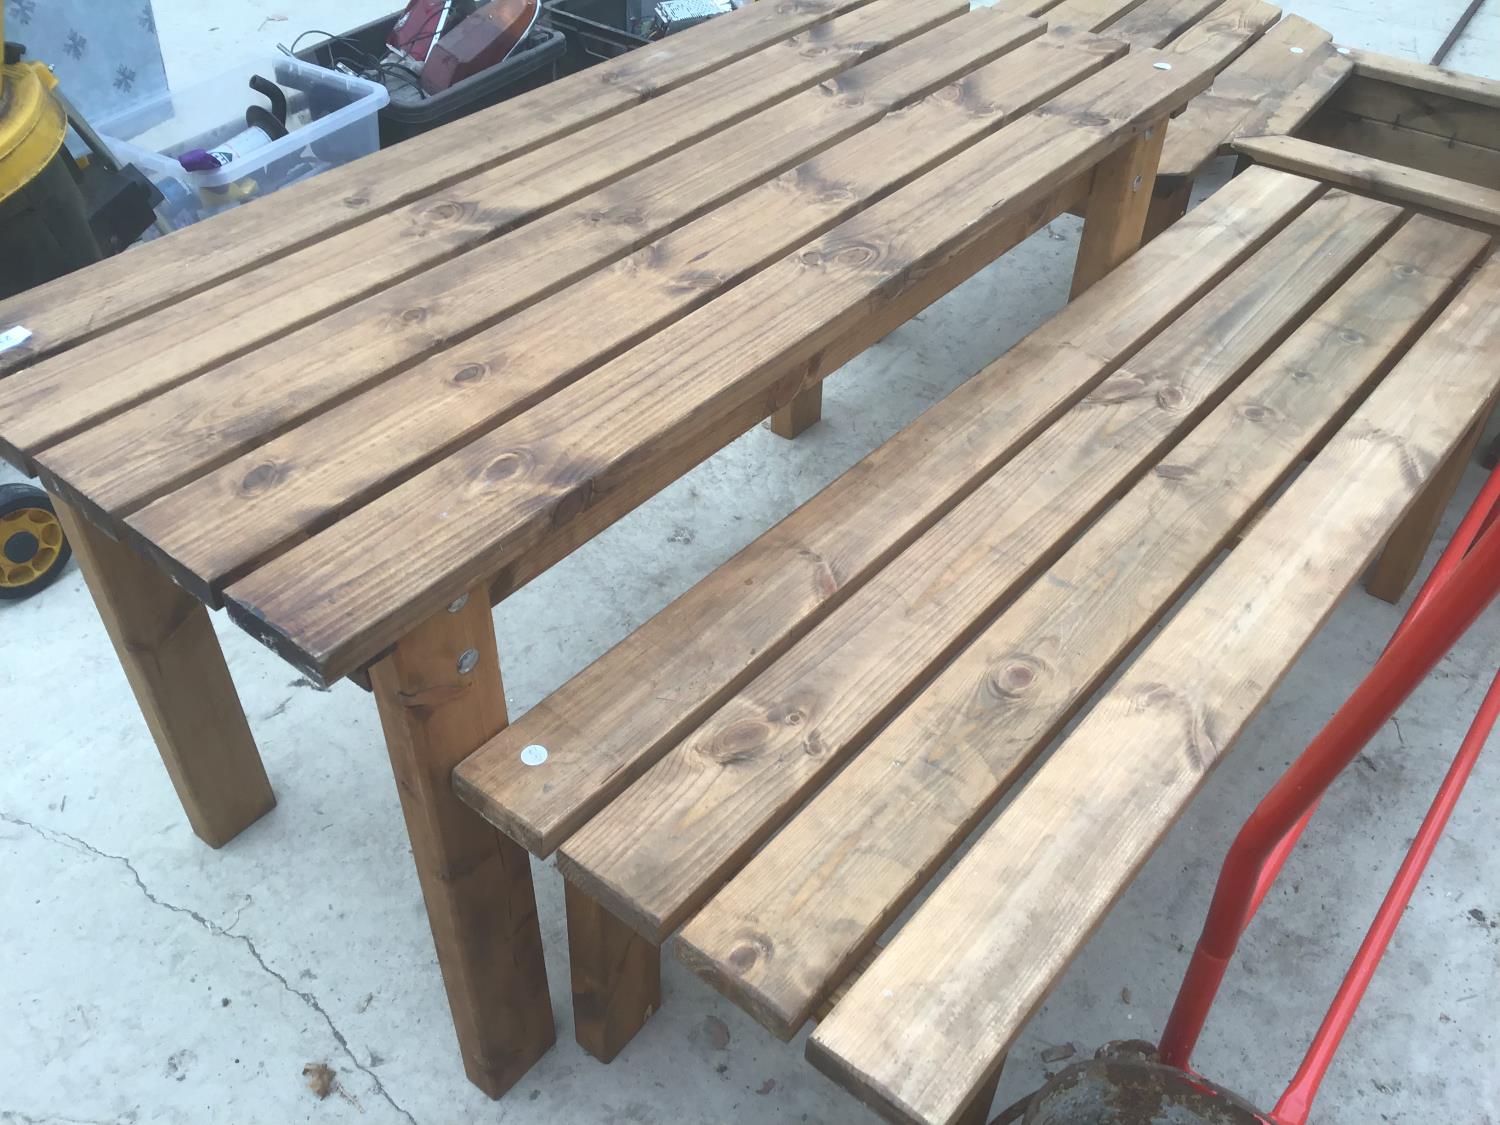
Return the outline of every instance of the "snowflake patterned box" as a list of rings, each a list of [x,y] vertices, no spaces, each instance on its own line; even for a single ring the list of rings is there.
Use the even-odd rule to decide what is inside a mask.
[[[122,161],[137,165],[163,192],[166,200],[159,210],[172,226],[183,226],[375,151],[379,146],[377,114],[390,98],[385,87],[361,78],[327,70],[282,54],[243,64],[216,77],[165,93],[118,115],[98,119],[94,124]]]

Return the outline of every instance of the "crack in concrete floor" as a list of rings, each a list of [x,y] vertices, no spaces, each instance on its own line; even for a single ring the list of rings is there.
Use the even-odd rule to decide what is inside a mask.
[[[268,964],[249,935],[232,933],[232,926],[237,924],[243,906],[230,927],[222,927],[197,911],[163,900],[151,891],[130,859],[100,850],[81,838],[56,829],[45,828],[26,819],[0,810],[0,820],[32,832],[50,843],[123,865],[144,897],[158,907],[189,917],[213,936],[227,938],[242,944],[261,969],[280,984],[287,992],[301,1000],[323,1019],[335,1041],[353,1066],[369,1078],[378,1094],[411,1125],[417,1125],[416,1118],[392,1097],[379,1076],[371,1067],[361,1062],[331,1016],[314,995],[293,986],[286,977]],[[43,1120],[13,1111],[0,1111],[17,1116],[25,1123]]]

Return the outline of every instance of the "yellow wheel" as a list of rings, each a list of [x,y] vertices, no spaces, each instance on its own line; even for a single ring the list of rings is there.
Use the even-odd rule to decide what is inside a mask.
[[[0,485],[0,600],[19,600],[32,596],[57,579],[68,561],[71,551],[49,499],[43,491],[27,485]]]

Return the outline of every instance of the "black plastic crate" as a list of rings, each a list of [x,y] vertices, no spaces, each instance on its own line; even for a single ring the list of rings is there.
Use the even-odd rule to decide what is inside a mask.
[[[537,23],[521,46],[505,61],[457,83],[435,95],[421,96],[415,83],[390,82],[391,102],[379,112],[380,141],[382,148],[551,82],[558,76],[558,64],[569,49],[563,32]],[[381,58],[386,52],[385,42],[400,12],[394,12],[333,38],[326,39],[294,52],[298,58],[333,70],[342,61],[359,70],[372,57]]]
[[[571,72],[620,55],[648,43],[646,20],[633,14],[631,0],[546,0],[543,9],[546,17],[553,27],[566,33],[568,44],[567,68]]]

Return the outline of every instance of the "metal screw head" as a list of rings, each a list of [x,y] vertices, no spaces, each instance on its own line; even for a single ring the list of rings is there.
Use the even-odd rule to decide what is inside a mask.
[[[465,593],[450,603],[447,608],[447,612],[452,613],[457,613],[465,607],[469,599],[469,595]]]
[[[1164,71],[1170,71],[1172,68],[1172,64],[1162,61],[1158,61],[1152,65],[1156,69]]]
[[[474,670],[479,661],[479,655],[476,649],[467,649],[460,656],[457,663],[458,673],[467,675]]]
[[[548,757],[548,751],[544,746],[537,744],[532,744],[525,747],[520,753],[520,759],[523,764],[529,766],[538,766],[544,763]]]

